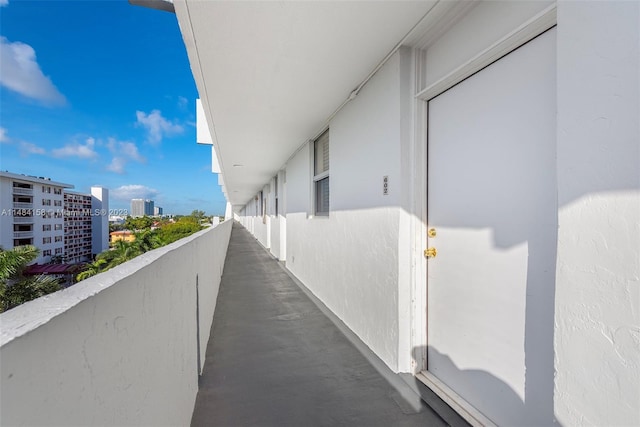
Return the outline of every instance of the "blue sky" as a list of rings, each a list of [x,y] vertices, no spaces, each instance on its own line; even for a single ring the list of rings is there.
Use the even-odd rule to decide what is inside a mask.
[[[198,96],[175,14],[130,5],[126,0],[92,1],[48,1],[0,0],[0,170],[39,176],[74,185],[77,191],[89,192],[92,185],[101,185],[110,189],[110,209],[129,209],[131,197],[151,198],[168,213],[184,214],[198,208],[210,214],[223,214],[226,202],[211,168],[211,147],[195,144],[195,100]]]

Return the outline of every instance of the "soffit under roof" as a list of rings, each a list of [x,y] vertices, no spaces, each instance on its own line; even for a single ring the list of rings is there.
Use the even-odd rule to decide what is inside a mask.
[[[175,7],[194,76],[209,124],[222,171],[228,199],[234,205],[243,205],[257,193],[300,146],[323,130],[330,115],[347,99],[349,95],[429,11],[435,2],[373,1],[347,1],[343,2],[307,1],[264,2],[176,0]]]

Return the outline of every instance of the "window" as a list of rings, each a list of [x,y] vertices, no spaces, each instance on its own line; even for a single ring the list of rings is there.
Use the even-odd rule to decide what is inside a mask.
[[[55,242],[62,242],[63,238],[62,236],[55,236]]]
[[[276,174],[274,178],[274,205],[275,215],[277,218],[278,214],[278,175]]]
[[[47,244],[51,243],[51,237],[45,237],[41,240],[43,240],[43,244]]]
[[[314,183],[315,201],[315,215],[329,215],[329,197],[330,193],[329,180],[329,130],[326,130],[314,143],[314,175],[313,179]]]
[[[51,250],[44,250],[42,253],[43,256],[51,256]]]
[[[61,207],[62,205],[62,201],[60,200],[54,200],[54,206],[56,206]]]
[[[45,206],[51,206],[51,200],[49,199],[42,199],[42,205]]]
[[[56,224],[55,223],[54,228],[56,231],[61,230],[62,230],[63,226],[62,224]]]
[[[55,250],[55,254],[58,255],[63,253],[63,249],[61,248],[56,248]]]
[[[42,186],[42,192],[45,193],[51,193],[51,187],[46,186]]]
[[[259,196],[259,202],[260,204],[258,210],[259,208],[259,213],[262,218],[263,225],[264,224],[266,224],[266,199],[263,191],[260,191]]]
[[[42,230],[45,231],[51,231],[51,225],[49,224],[45,224],[42,226]]]
[[[63,194],[62,193],[62,189],[60,188],[54,188],[54,194],[59,195]]]

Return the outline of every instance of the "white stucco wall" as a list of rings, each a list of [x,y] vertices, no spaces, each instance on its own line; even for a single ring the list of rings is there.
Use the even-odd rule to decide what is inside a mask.
[[[276,214],[276,184],[279,188],[281,186],[274,177],[270,182],[270,188],[271,190],[269,194],[268,205],[268,214],[270,223],[269,232],[269,244],[271,254],[278,259],[280,258],[280,216]]]
[[[197,98],[196,101],[196,140],[198,144],[213,145],[213,140],[211,136],[208,123],[201,99]]]
[[[468,61],[514,30],[553,3],[549,0],[529,1],[486,1],[480,2],[442,36],[428,48],[427,53],[425,86],[432,84]]]
[[[301,150],[287,165],[287,253],[286,266],[393,370],[398,370],[398,345],[399,333],[398,314],[399,276],[398,244],[401,191],[400,180],[400,149],[401,131],[400,108],[400,54],[396,54],[364,88],[356,99],[347,105],[330,123],[330,217],[316,217],[312,216],[311,153],[309,146]],[[383,195],[383,176],[389,177],[389,195]]]
[[[109,190],[103,187],[93,186],[91,187],[92,203],[92,210],[94,214],[92,217],[92,250],[93,254],[98,254],[109,249],[109,223],[108,219],[110,214],[109,201]]]
[[[559,220],[555,326],[555,410],[558,421],[563,425],[640,425],[640,78],[640,2],[565,2],[558,4],[558,182]]]
[[[198,375],[203,362],[231,229],[231,220],[169,245],[147,253],[109,271],[86,280],[70,288],[25,304],[0,315],[2,324],[0,353],[1,391],[0,425],[189,425],[198,388]]]
[[[266,248],[270,248],[270,216],[268,215],[270,202],[270,184],[266,184],[262,189],[262,198],[260,198],[260,193],[258,193],[258,200],[254,202],[257,209],[257,216],[254,217],[253,224],[253,233],[257,240]]]

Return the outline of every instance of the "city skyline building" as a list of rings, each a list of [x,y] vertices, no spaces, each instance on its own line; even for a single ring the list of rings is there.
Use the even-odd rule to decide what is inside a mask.
[[[131,216],[133,217],[150,216],[154,216],[154,201],[149,199],[131,199]]]

